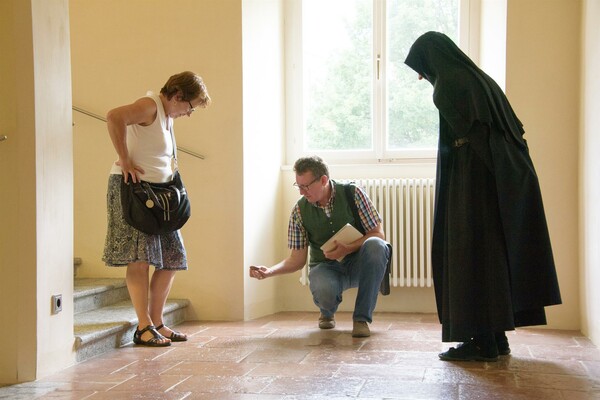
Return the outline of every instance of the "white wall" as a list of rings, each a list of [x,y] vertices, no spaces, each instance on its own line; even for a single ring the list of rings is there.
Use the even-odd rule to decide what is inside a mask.
[[[283,0],[243,0],[242,22],[243,26],[243,46],[244,160],[243,164],[244,188],[244,264],[235,272],[244,276],[244,315],[246,320],[274,313],[279,311],[278,290],[279,286],[276,280],[259,281],[249,278],[247,271],[249,265],[270,265],[279,261],[282,257],[280,250],[284,238],[280,230],[280,222],[282,218],[281,183],[280,165],[283,159],[283,136],[285,120],[285,108],[283,82]]]
[[[73,176],[70,47],[68,0],[33,0],[32,9],[35,95],[34,117],[36,126],[36,209],[37,277],[36,281],[37,305],[37,336],[38,378],[48,375],[73,363],[73,276]],[[55,315],[51,314],[51,295],[63,295],[62,311]]]
[[[582,32],[583,38],[582,49],[583,53],[582,80],[582,107],[581,114],[582,120],[580,147],[581,156],[580,165],[581,170],[580,179],[581,206],[579,218],[581,224],[580,233],[582,239],[580,246],[582,258],[582,269],[580,276],[582,314],[581,331],[597,345],[600,345],[600,292],[597,287],[600,280],[600,210],[598,200],[600,196],[600,159],[598,155],[600,151],[600,86],[600,35],[600,2],[596,0],[584,0],[582,9],[583,27]]]
[[[505,89],[506,71],[506,22],[507,0],[481,0],[480,27],[479,66],[490,75],[503,90]]]

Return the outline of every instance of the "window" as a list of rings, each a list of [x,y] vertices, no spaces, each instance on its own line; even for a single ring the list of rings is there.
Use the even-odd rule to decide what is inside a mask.
[[[318,154],[330,161],[359,162],[363,163],[386,162],[409,158],[433,158],[437,147],[438,127],[438,113],[432,102],[432,86],[426,82],[417,80],[417,74],[403,63],[412,44],[418,36],[430,30],[442,31],[458,43],[460,0],[294,0],[289,2],[286,32],[287,66],[287,98],[288,107],[287,130],[288,162],[302,155]]]

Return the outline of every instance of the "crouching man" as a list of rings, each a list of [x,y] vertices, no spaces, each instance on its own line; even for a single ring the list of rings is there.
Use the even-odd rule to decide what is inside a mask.
[[[372,315],[376,305],[379,291],[385,294],[389,294],[389,263],[391,255],[391,246],[385,240],[381,218],[368,196],[358,187],[352,184],[342,184],[330,179],[327,165],[321,158],[314,156],[298,159],[294,165],[295,184],[302,196],[293,208],[289,221],[288,232],[288,246],[292,251],[287,258],[277,264],[270,267],[263,266],[251,267],[249,273],[252,278],[261,279],[294,272],[302,269],[306,263],[308,252],[310,248],[309,281],[314,303],[320,310],[319,325],[320,329],[330,329],[335,327],[335,314],[342,299],[342,293],[349,288],[358,288],[353,316],[353,337],[370,337],[370,330],[368,324],[372,322]],[[320,250],[322,246],[348,222],[364,235],[349,243],[335,242],[334,247],[326,251]]]

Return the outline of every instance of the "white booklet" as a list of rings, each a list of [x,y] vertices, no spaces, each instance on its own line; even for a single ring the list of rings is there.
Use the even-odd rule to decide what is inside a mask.
[[[363,236],[355,227],[348,223],[344,226],[319,248],[325,252],[331,250],[336,247],[333,242],[336,241],[345,245],[353,242]],[[338,263],[342,261],[344,257],[337,258]]]

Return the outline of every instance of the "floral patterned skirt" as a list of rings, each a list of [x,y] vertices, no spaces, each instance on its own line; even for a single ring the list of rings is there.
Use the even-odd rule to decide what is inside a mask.
[[[120,197],[122,175],[111,174],[108,181],[107,198],[107,231],[104,249],[103,260],[107,266],[119,267],[134,262],[146,262],[157,269],[174,270],[187,270],[187,261],[186,252],[180,230],[162,235],[150,235],[136,229],[127,224],[122,215],[122,209]]]

